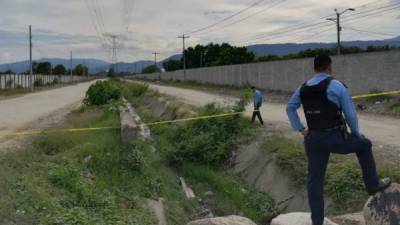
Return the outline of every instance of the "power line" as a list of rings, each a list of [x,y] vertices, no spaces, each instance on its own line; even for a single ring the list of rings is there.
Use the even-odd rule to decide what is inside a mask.
[[[319,30],[317,32],[304,36],[304,37],[292,39],[291,42],[299,43],[312,37],[320,37],[318,38],[322,37],[321,34],[328,33],[326,32],[333,31],[331,27],[327,28],[329,29]],[[324,37],[327,35],[322,36]]]
[[[362,19],[368,17],[375,16],[384,15],[384,13],[392,11],[400,8],[400,3],[398,4],[395,5],[397,6],[390,8],[386,8],[388,9],[381,10],[374,12],[369,13],[364,15],[362,15],[358,17],[353,17],[346,20],[349,21],[353,21]],[[346,18],[348,18],[347,16]]]
[[[323,22],[318,22],[304,25],[296,28],[290,29],[290,27],[287,28],[275,33],[272,33],[273,31],[266,33],[265,33],[263,37],[253,38],[255,39],[242,41],[240,43],[256,42],[268,40],[272,39],[267,37],[275,36],[281,36],[287,34],[293,34],[293,31],[299,31],[303,30],[307,28],[316,29],[315,25],[316,26],[319,26],[325,24],[330,21],[321,21]],[[376,15],[399,8],[399,3],[394,3],[396,4],[391,4],[386,6],[364,12],[359,13],[355,16],[356,15],[350,15],[344,18],[351,18],[346,21],[356,20],[367,17],[372,15]],[[269,36],[265,36],[266,34],[270,34]],[[272,40],[274,39],[273,37]]]
[[[104,33],[101,30],[97,20],[96,21],[96,16],[94,15],[92,10],[91,1],[89,0],[84,0],[86,6],[88,11],[89,15],[91,21],[98,38],[101,43],[102,46],[105,47],[108,45],[107,40],[103,37]]]
[[[342,27],[349,30],[353,30],[354,31],[363,33],[372,34],[378,35],[385,36],[397,37],[398,35],[386,33],[380,32],[378,32],[363,30],[350,27]]]
[[[282,33],[285,33],[309,27],[313,27],[324,23],[327,23],[327,21],[319,22],[311,22],[311,23],[307,21],[308,22],[304,22],[286,27],[282,28],[276,29],[272,31],[264,33],[265,34],[258,35],[252,38],[253,39],[261,38],[266,35],[271,34],[274,32],[276,32],[274,35]],[[324,19],[324,20],[329,17],[334,15],[336,14],[332,14],[330,15],[325,17],[321,17],[315,20],[320,20]],[[374,2],[372,2],[362,5],[362,7],[364,7],[373,3]],[[239,41],[246,40],[250,40],[248,39],[242,39]],[[355,8],[360,7],[360,6],[356,6]],[[357,15],[360,14],[362,14],[361,13],[357,13]],[[367,12],[362,12],[362,13],[366,13]],[[352,16],[355,15],[354,13]],[[389,6],[384,6],[387,7]],[[376,10],[378,9],[373,9]]]
[[[259,0],[253,3],[249,6],[229,16],[224,18],[221,20],[206,26],[193,31],[186,33],[189,35],[201,32],[202,31],[203,31],[216,26],[241,14],[256,6],[265,1],[266,0]]]
[[[388,4],[384,6],[368,10],[363,11],[361,12],[357,12],[347,16],[342,17],[344,18],[353,17],[358,17],[356,16],[361,15],[368,14],[368,13],[382,10],[393,7],[398,6],[400,5],[400,2],[396,2],[398,3]]]
[[[133,10],[135,3],[135,1],[133,0],[124,0],[123,3],[123,10],[122,8],[123,13],[122,26],[122,30],[125,30],[126,35],[129,31],[129,29],[131,21],[131,14]]]
[[[245,17],[228,24],[222,26],[217,29],[212,30],[208,32],[207,33],[215,31],[219,31],[226,28],[231,26],[242,22],[260,14],[269,10],[287,1],[288,0],[279,0],[274,3],[275,4],[269,5],[267,7],[249,15]]]

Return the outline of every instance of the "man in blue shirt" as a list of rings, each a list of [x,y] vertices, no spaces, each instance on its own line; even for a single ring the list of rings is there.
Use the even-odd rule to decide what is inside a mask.
[[[314,62],[315,76],[300,87],[295,92],[288,103],[286,110],[292,127],[297,131],[301,132],[305,139],[304,141],[308,163],[308,195],[313,225],[323,225],[324,215],[324,198],[323,194],[324,186],[324,179],[328,161],[331,153],[346,154],[355,153],[362,169],[362,173],[367,192],[371,195],[384,190],[391,185],[390,179],[384,179],[380,180],[377,174],[375,162],[372,151],[372,143],[360,133],[359,129],[357,116],[352,99],[347,90],[346,86],[331,77],[332,69],[332,61],[330,57],[326,55],[316,56]],[[305,115],[308,129],[301,122],[297,112],[300,105],[303,105]],[[350,127],[351,133],[348,133],[346,124]]]
[[[254,111],[252,117],[252,122],[256,121],[255,120],[256,115],[257,116],[259,120],[262,125],[264,124],[263,121],[262,116],[261,118],[260,108],[262,105],[262,100],[263,102],[262,95],[261,91],[260,91],[253,86],[252,89],[254,93],[253,100],[254,107]]]

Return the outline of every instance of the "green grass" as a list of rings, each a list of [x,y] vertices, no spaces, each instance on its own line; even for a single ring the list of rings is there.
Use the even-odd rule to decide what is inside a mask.
[[[188,183],[192,186],[195,192],[216,215],[243,215],[260,224],[265,224],[278,214],[278,210],[276,207],[275,202],[267,193],[259,192],[251,188],[246,187],[240,178],[230,175],[225,172],[203,165],[198,165],[190,163],[184,163],[179,169],[180,173],[188,179]]]
[[[0,96],[10,96],[24,94],[31,92],[30,89],[24,88],[16,88],[14,89],[6,89],[0,90]]]
[[[144,207],[143,197],[157,198],[160,194],[162,187],[158,173],[153,167],[146,163],[151,155],[146,144],[136,143],[126,146],[120,144],[120,136],[117,130],[106,130],[104,131],[77,133],[47,134],[34,137],[31,145],[7,154],[0,157],[0,216],[0,223],[11,221],[20,224],[155,224],[155,216]],[[91,108],[74,112],[68,116],[67,123],[63,126],[72,127],[114,126],[119,124],[118,114],[100,109]]]
[[[307,170],[307,161],[303,147],[302,143],[291,140],[282,136],[276,135],[266,139],[262,145],[262,147],[266,152],[267,154],[271,154],[276,153],[277,159],[277,164],[292,177],[292,181],[295,186],[303,186],[306,184]]]
[[[398,103],[396,103],[391,106],[390,109],[392,112],[398,115],[400,115],[400,102]]]
[[[365,100],[369,103],[373,103],[371,104],[378,102],[383,102],[391,100],[393,97],[389,95],[383,95],[379,96],[374,96],[365,98]],[[370,94],[380,93],[383,91],[377,90],[374,90],[370,91]]]
[[[328,212],[332,214],[339,214],[359,211],[362,208],[368,197],[366,193],[362,179],[360,167],[356,161],[345,156],[332,154],[330,160],[326,174],[325,187],[325,193],[332,201],[332,205],[328,208]],[[267,154],[276,154],[278,164],[286,174],[292,178],[293,185],[300,188],[306,188],[307,178],[307,160],[302,142],[300,142],[280,136],[272,136],[264,142],[263,147]],[[377,165],[380,177],[390,177],[396,182],[400,182],[400,167],[396,167],[391,165]]]
[[[152,131],[158,151],[159,165],[167,165],[171,168],[163,170],[163,183],[170,183],[169,188],[165,188],[165,200],[167,217],[169,224],[184,224],[191,218],[197,217],[200,210],[200,205],[206,205],[216,216],[237,215],[243,215],[261,224],[267,223],[277,212],[274,200],[266,193],[259,192],[247,186],[237,177],[223,172],[225,163],[239,138],[251,134],[250,121],[239,116],[230,117],[198,121],[177,124],[152,127]],[[234,110],[242,110],[244,103],[248,98],[248,92],[243,92],[241,101],[233,109],[221,108],[211,105],[198,108],[198,115],[211,115]],[[198,197],[202,199],[201,203],[196,200],[187,201],[181,194],[175,193],[175,189],[180,188],[176,174],[185,178]],[[148,115],[144,100],[134,95],[129,100],[137,106],[136,110],[146,119],[151,121],[158,120]],[[128,88],[138,84],[121,84]],[[212,197],[204,194],[209,191],[213,192]],[[144,98],[150,98],[147,93]]]
[[[198,121],[171,126],[154,127],[156,152],[151,147],[151,143],[140,141],[134,141],[130,144],[121,144],[119,130],[105,130],[92,132],[43,134],[32,138],[32,144],[4,155],[0,155],[0,223],[33,224],[136,224],[141,225],[156,224],[155,215],[145,207],[145,199],[163,199],[168,224],[183,225],[200,217],[199,212],[204,204],[213,211],[216,216],[224,216],[234,214],[244,215],[261,224],[268,222],[277,212],[274,200],[267,194],[259,192],[247,186],[237,177],[223,172],[225,164],[239,138],[251,131],[249,121],[238,116],[202,121]],[[99,107],[85,107],[68,115],[66,122],[60,128],[112,126],[119,126],[119,119],[115,103]],[[139,114],[146,105],[145,97],[151,97],[146,86],[132,83],[126,84],[119,81],[112,81],[119,86],[123,95],[138,106]],[[203,201],[186,199],[179,184],[179,176],[184,176]],[[211,104],[199,111],[200,116],[242,109],[244,100],[232,109],[221,109]],[[208,191],[212,191],[212,197],[204,194]]]

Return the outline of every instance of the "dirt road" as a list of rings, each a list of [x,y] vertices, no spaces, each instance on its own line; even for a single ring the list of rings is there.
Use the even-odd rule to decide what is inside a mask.
[[[400,120],[393,118],[366,114],[366,115],[359,115],[359,121],[362,133],[369,137],[378,147],[382,148],[384,147],[396,150],[392,156],[397,156],[400,160]],[[192,90],[167,86],[153,85],[149,85],[153,88],[156,89],[161,93],[173,96],[188,104],[197,105],[204,105],[211,102],[224,103],[231,102],[235,100],[234,98]],[[285,105],[274,103],[267,103],[261,108],[264,119],[269,122],[277,122],[286,127],[289,127],[288,121],[285,110]],[[251,113],[251,106],[249,106],[246,113],[249,117]],[[302,114],[303,121],[305,121],[303,116]]]
[[[63,116],[67,113],[74,107],[80,103],[84,97],[86,91],[92,82],[88,82],[84,83],[81,83],[71,86],[28,94],[20,97],[3,100],[0,100],[0,132],[11,131],[28,128],[42,128],[58,121],[62,120]],[[10,138],[0,138],[0,150],[5,147],[5,143],[10,141]]]

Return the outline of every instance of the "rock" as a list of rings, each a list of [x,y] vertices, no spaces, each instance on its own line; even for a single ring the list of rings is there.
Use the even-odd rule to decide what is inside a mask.
[[[156,225],[167,225],[164,209],[163,200],[161,197],[158,201],[150,200],[152,199],[147,199],[147,204],[149,208],[153,211],[157,218],[158,222],[158,224]]]
[[[341,225],[365,225],[365,221],[364,219],[363,212],[358,212],[360,213],[355,213],[338,216],[334,218],[333,217],[333,221]]]
[[[210,218],[193,221],[187,224],[188,225],[257,225],[249,219],[243,217],[235,216],[227,216],[229,217],[224,217]]]
[[[200,218],[213,218],[214,216],[210,209],[206,208],[204,208],[200,211],[199,215],[202,217]]]
[[[361,104],[357,104],[357,109],[360,110],[365,110],[367,107],[365,105]]]
[[[370,197],[366,204],[364,208],[364,217],[367,225],[400,225],[400,184],[393,183],[390,187],[383,192]]]
[[[280,215],[274,219],[272,220],[271,225],[312,225],[311,217],[310,213],[290,213],[288,214],[284,214]],[[328,219],[325,219],[324,225],[339,225],[333,222]]]
[[[87,155],[89,156],[85,157],[83,161],[85,162],[83,163],[89,163],[93,157],[91,156],[93,155]]]
[[[193,191],[186,183],[184,178],[182,177],[180,177],[180,181],[183,191],[188,199],[192,199],[195,198],[195,195]]]

